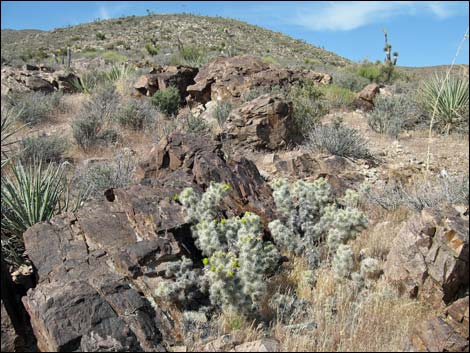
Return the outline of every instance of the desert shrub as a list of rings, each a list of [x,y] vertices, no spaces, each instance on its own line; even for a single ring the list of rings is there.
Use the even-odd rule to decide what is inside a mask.
[[[305,82],[300,84],[296,84],[289,87],[287,98],[291,100],[293,104],[293,113],[294,123],[299,134],[303,135],[317,124],[322,116],[327,113],[327,109],[325,105],[324,96],[320,88],[312,82]]]
[[[442,76],[437,75],[432,78],[424,82],[420,89],[420,100],[422,105],[430,117],[435,113],[434,127],[442,131],[449,131],[464,125],[468,125],[469,97],[469,87],[468,78],[464,79],[452,76],[449,76],[447,80]]]
[[[263,241],[263,226],[261,220],[257,215],[247,212],[242,217],[220,218],[218,208],[223,199],[231,189],[229,185],[212,183],[203,195],[199,195],[191,188],[185,189],[177,198],[185,207],[189,218],[193,223],[192,234],[195,239],[195,243],[205,257],[203,261],[203,274],[198,282],[207,285],[210,298],[212,304],[222,307],[225,312],[236,312],[247,316],[255,313],[267,291],[267,286],[264,278],[267,272],[275,267],[279,258],[278,253],[272,243]],[[165,292],[165,283],[157,292]],[[196,281],[188,281],[191,285]]]
[[[123,63],[127,61],[127,56],[123,55],[116,51],[109,51],[109,50],[102,53],[101,56],[106,62],[111,63]]]
[[[333,73],[332,78],[333,76],[333,83],[338,86],[349,90],[354,92],[358,92],[362,90],[369,82],[369,80],[363,77],[351,72],[344,70],[340,70],[342,71],[337,71]]]
[[[307,140],[307,144],[310,148],[317,149],[321,151],[325,151],[333,155],[350,158],[365,159],[372,159],[373,157],[367,146],[367,142],[361,135],[359,131],[351,128],[345,127],[339,118],[330,125],[319,125],[310,131]]]
[[[203,65],[207,60],[206,55],[203,49],[193,46],[184,46],[180,49],[179,54],[184,61],[185,64],[191,66],[195,67],[199,67]]]
[[[159,90],[153,95],[151,100],[152,104],[158,108],[162,112],[169,116],[173,116],[177,113],[179,108],[181,105],[181,97],[178,89],[173,86],[163,90]]]
[[[379,62],[378,63],[364,62],[358,66],[356,72],[358,75],[367,79],[371,82],[382,83],[389,83],[395,80],[400,77],[400,73],[396,70],[394,65],[388,64],[383,64]]]
[[[345,88],[333,84],[331,85],[326,85],[320,88],[324,96],[325,104],[329,109],[340,108],[349,108],[352,104],[355,98],[355,93],[349,89]]]
[[[11,164],[11,168],[8,173],[2,173],[1,180],[1,192],[2,214],[1,222],[2,232],[6,232],[20,237],[27,228],[39,222],[50,220],[53,215],[68,211],[74,211],[81,205],[85,195],[81,194],[72,202],[70,198],[67,180],[65,174],[65,164],[58,165],[50,164],[46,167],[40,162],[33,163],[26,167],[19,161]]]
[[[322,260],[322,250],[320,246],[326,241],[326,253],[335,254],[339,246],[354,238],[367,224],[367,219],[364,213],[353,207],[346,205],[342,208],[338,207],[332,193],[330,185],[322,177],[313,182],[296,181],[291,188],[286,179],[279,179],[272,182],[273,196],[277,209],[278,214],[280,218],[269,223],[269,228],[276,244],[282,249],[299,256],[305,256],[311,269],[317,268]]]
[[[123,187],[132,183],[134,173],[136,165],[133,157],[131,153],[125,151],[118,154],[110,161],[105,161],[91,162],[77,170],[74,178],[74,182],[78,190],[86,190],[89,197],[93,198],[102,196],[106,189]]]
[[[420,112],[416,104],[411,97],[402,95],[394,96],[385,96],[379,95],[374,101],[374,110],[368,114],[368,124],[370,128],[376,132],[386,134],[392,137],[397,138],[402,129],[411,127],[420,120]]]
[[[183,130],[191,134],[192,133],[205,133],[210,131],[210,127],[206,121],[206,120],[200,117],[201,116],[196,116],[190,113],[183,118]]]
[[[13,108],[17,113],[17,119],[23,123],[34,125],[38,124],[47,120],[52,112],[61,108],[62,93],[56,92],[50,94],[46,94],[39,92],[30,92],[26,93],[14,93],[7,96],[6,107]]]
[[[100,40],[104,40],[106,38],[105,34],[100,31],[99,31],[95,34],[96,38],[96,39]]]
[[[21,146],[20,158],[23,164],[33,163],[36,161],[41,161],[44,163],[49,163],[53,162],[58,163],[63,161],[65,152],[67,151],[68,143],[65,138],[58,136],[49,136],[45,134],[37,136],[27,137],[22,140],[20,144]]]
[[[114,87],[106,87],[91,96],[89,100],[85,102],[78,113],[78,117],[73,123],[72,128],[73,136],[79,146],[85,150],[92,146],[102,142],[106,143],[116,139],[116,133],[106,127],[116,112],[119,98],[115,92]]]
[[[371,82],[378,82],[381,75],[380,64],[377,64],[366,62],[358,66],[356,73],[361,77],[368,79]]]
[[[146,101],[131,100],[126,102],[121,103],[114,117],[121,126],[135,130],[140,130],[146,127],[150,126],[155,122],[157,113],[153,107]]]
[[[378,205],[387,210],[393,210],[404,206],[418,212],[425,208],[439,207],[445,204],[469,204],[469,174],[461,176],[448,176],[444,175],[424,177],[418,177],[409,184],[404,184],[401,182],[391,183],[374,188],[368,185],[363,185],[362,192],[367,200],[372,203]]]
[[[224,101],[220,102],[217,102],[217,104],[213,113],[213,115],[220,127],[223,127],[233,107],[233,105],[228,101]]]
[[[270,65],[271,64],[276,64],[277,62],[272,56],[268,55],[267,56],[263,56],[262,59],[263,63]]]
[[[149,54],[153,56],[158,54],[160,50],[160,46],[156,46],[150,43],[146,43],[148,44],[145,44],[145,48],[148,53]]]

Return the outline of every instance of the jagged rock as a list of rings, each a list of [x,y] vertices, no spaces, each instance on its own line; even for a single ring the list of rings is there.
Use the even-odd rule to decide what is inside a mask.
[[[55,91],[55,88],[53,84],[52,84],[48,81],[38,76],[30,76],[25,78],[25,86],[31,90],[34,91],[40,91],[45,93],[49,93]]]
[[[128,224],[126,215],[111,208],[112,203],[106,202],[101,208],[93,204],[90,209],[82,209],[78,216],[67,214],[55,217],[50,223],[37,224],[26,231],[24,235],[26,249],[29,257],[37,269],[38,285],[23,298],[23,303],[31,318],[31,323],[38,342],[39,349],[43,351],[53,351],[100,350],[104,343],[98,337],[122,346],[124,350],[161,350],[162,331],[171,324],[162,311],[151,306],[149,301],[131,287],[128,279],[114,270],[113,257],[122,249],[136,242],[135,234]]]
[[[63,92],[66,93],[73,93],[77,91],[76,86],[75,88],[75,83],[80,81],[79,77],[75,74],[71,72],[59,71],[55,72],[54,72],[52,84],[54,85],[56,82],[58,90]]]
[[[188,94],[186,90],[188,86],[194,83],[194,78],[198,72],[199,69],[185,66],[165,66],[152,69],[149,73],[140,77],[135,84],[134,87],[141,95],[151,96],[158,90],[163,90],[171,86],[177,87],[183,100]]]
[[[256,149],[263,149],[274,150],[284,147],[290,143],[295,129],[292,116],[292,103],[285,101],[282,97],[278,96],[263,95],[251,101],[245,103],[238,108],[233,110],[228,117],[225,126],[225,131],[227,138],[235,140],[234,144],[241,147],[250,147]]]
[[[469,297],[467,296],[456,301],[445,310],[443,314],[419,324],[415,327],[414,332],[410,340],[407,344],[407,350],[415,351],[434,352],[469,352]]]
[[[18,336],[14,328],[13,324],[9,315],[4,305],[2,299],[1,304],[1,352],[16,352],[17,341],[19,337]]]
[[[166,266],[184,255],[201,264],[202,254],[195,246],[185,212],[176,197],[188,185],[202,191],[213,181],[227,182],[234,188],[224,201],[229,215],[238,215],[247,210],[253,211],[263,216],[267,222],[272,219],[273,202],[270,188],[259,174],[255,164],[245,159],[226,162],[220,149],[220,143],[199,137],[174,134],[162,140],[150,153],[148,160],[142,165],[143,183],[124,188],[108,190],[106,197],[90,202],[77,212],[59,215],[47,222],[36,224],[24,233],[26,253],[36,269],[38,284],[22,298],[41,351],[97,351],[101,350],[148,351],[161,351],[164,345],[175,344],[174,323],[167,309],[156,304],[155,290],[164,277]]]
[[[371,111],[374,107],[374,99],[376,95],[381,91],[378,85],[372,82],[362,89],[357,95],[357,96],[353,102],[353,106],[357,109],[360,109],[364,111]]]
[[[171,198],[185,187],[192,186],[199,190],[205,190],[213,182],[225,182],[231,185],[232,190],[225,200],[224,205],[230,215],[238,215],[247,210],[254,212],[265,220],[273,216],[273,201],[270,188],[259,173],[254,163],[243,157],[229,162],[225,161],[219,142],[196,136],[173,134],[168,137],[164,137],[158,144],[152,148],[144,161],[140,164],[138,172],[142,179],[144,184],[165,185],[163,193]],[[175,217],[182,217],[181,213],[172,211],[172,216],[161,220],[167,224],[175,224]],[[170,203],[164,207],[170,208],[175,206]],[[179,218],[176,222],[180,222]]]
[[[19,92],[40,91],[46,93],[50,93],[59,90],[68,93],[75,92],[74,81],[79,81],[79,77],[75,74],[71,72],[59,71],[54,72],[53,70],[44,66],[26,66],[24,71],[9,67],[3,68],[1,72],[2,90],[2,94],[7,94],[11,92]]]
[[[393,242],[391,250],[388,256],[384,271],[386,276],[391,282],[395,283],[405,292],[412,296],[418,295],[439,306],[441,301],[447,304],[453,301],[455,297],[463,291],[468,290],[469,284],[469,236],[468,219],[463,218],[453,207],[447,207],[442,210],[432,209],[424,209],[421,213],[412,218],[401,230]]]
[[[253,87],[260,86],[264,86],[283,85],[305,80],[311,80],[319,84],[330,84],[332,79],[330,75],[315,72],[307,70],[295,70],[276,68],[271,67],[263,62],[260,58],[249,56],[236,56],[232,57],[219,57],[210,62],[201,69],[194,79],[195,84],[187,87],[187,90],[190,95],[190,99],[204,104],[211,100],[238,100],[244,91]]]

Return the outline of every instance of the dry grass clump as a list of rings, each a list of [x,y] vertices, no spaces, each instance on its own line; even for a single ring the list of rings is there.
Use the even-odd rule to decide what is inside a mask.
[[[371,288],[359,292],[352,282],[342,282],[337,280],[331,271],[324,270],[318,273],[316,286],[311,294],[311,313],[317,325],[316,329],[302,333],[297,333],[285,329],[284,325],[278,323],[273,329],[274,337],[279,340],[283,351],[397,351],[402,349],[414,325],[432,315],[431,311],[424,305],[417,301],[399,296],[394,289],[390,288],[385,281],[381,280]]]

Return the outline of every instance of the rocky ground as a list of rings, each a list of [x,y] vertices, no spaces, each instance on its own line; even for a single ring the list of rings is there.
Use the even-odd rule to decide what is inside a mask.
[[[468,321],[469,251],[468,200],[454,203],[439,202],[429,207],[414,209],[406,204],[385,208],[364,196],[358,207],[369,217],[368,227],[350,242],[356,269],[364,258],[372,258],[379,266],[360,288],[351,280],[338,280],[332,268],[331,259],[326,259],[315,271],[315,283],[305,280],[311,271],[303,258],[290,253],[279,265],[277,272],[266,277],[269,288],[267,302],[276,294],[291,295],[293,309],[284,322],[279,314],[264,308],[256,319],[250,320],[226,312],[208,302],[209,298],[201,293],[186,307],[164,300],[156,294],[159,284],[178,280],[167,271],[186,256],[200,270],[204,256],[193,238],[187,211],[178,197],[187,186],[201,193],[213,182],[227,183],[231,188],[222,205],[224,218],[235,217],[251,212],[261,217],[266,242],[273,240],[266,225],[278,216],[270,182],[280,177],[310,181],[325,177],[338,200],[349,188],[360,192],[365,184],[378,192],[397,182],[407,185],[425,184],[431,177],[457,177],[469,172],[469,137],[455,132],[445,136],[434,131],[430,140],[426,127],[405,129],[395,138],[370,130],[367,113],[373,109],[376,97],[386,95],[389,88],[372,84],[357,92],[351,105],[331,109],[320,117],[319,122],[328,125],[341,118],[343,126],[355,129],[366,140],[371,158],[357,158],[332,154],[299,140],[299,130],[294,121],[297,107],[295,98],[271,91],[248,100],[243,94],[259,87],[292,86],[307,81],[317,88],[332,85],[332,75],[304,69],[288,69],[270,65],[253,56],[217,57],[200,69],[183,66],[144,67],[140,74],[114,83],[122,100],[131,98],[143,105],[157,92],[176,86],[183,106],[171,117],[158,112],[159,120],[150,129],[134,130],[122,128],[117,142],[84,150],[73,142],[64,159],[75,166],[111,161],[116,152],[128,150],[135,165],[131,180],[124,185],[109,185],[77,211],[56,215],[49,221],[34,225],[23,234],[26,262],[18,267],[2,260],[2,351],[38,350],[45,351],[270,351],[346,350],[469,351]],[[21,70],[2,66],[2,94],[37,91],[49,93],[61,91],[62,110],[52,112],[46,120],[20,131],[19,138],[35,135],[59,135],[74,142],[73,123],[84,105],[93,95],[78,91],[73,83],[83,72],[48,71],[47,67],[29,66]],[[220,102],[231,102],[224,123],[218,123],[215,111]],[[198,119],[209,127],[200,131],[189,124],[190,119]]]

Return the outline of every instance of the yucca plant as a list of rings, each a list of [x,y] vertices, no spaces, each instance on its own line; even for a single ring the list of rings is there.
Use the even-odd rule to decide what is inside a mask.
[[[421,103],[431,116],[435,117],[435,127],[442,131],[449,131],[458,127],[468,119],[469,93],[469,85],[468,80],[464,80],[460,78],[451,76],[446,79],[442,76],[436,74],[433,78],[424,82],[420,90],[421,96]]]
[[[105,78],[110,81],[114,82],[120,80],[120,79],[124,79],[128,77],[132,70],[132,67],[128,65],[113,65],[110,71],[106,72],[105,74]]]
[[[1,167],[3,168],[9,160],[8,156],[11,151],[11,147],[18,141],[13,136],[26,125],[16,126],[16,122],[18,117],[21,113],[21,111],[16,111],[12,108],[2,110],[1,123]]]
[[[11,168],[1,176],[1,192],[2,214],[1,224],[2,230],[2,234],[11,234],[15,236],[21,236],[27,228],[39,222],[50,220],[56,214],[68,211],[76,211],[82,204],[86,196],[86,192],[80,193],[72,203],[65,173],[65,164],[56,165],[51,163],[45,168],[41,162],[34,162],[25,168],[20,161],[11,164]]]

